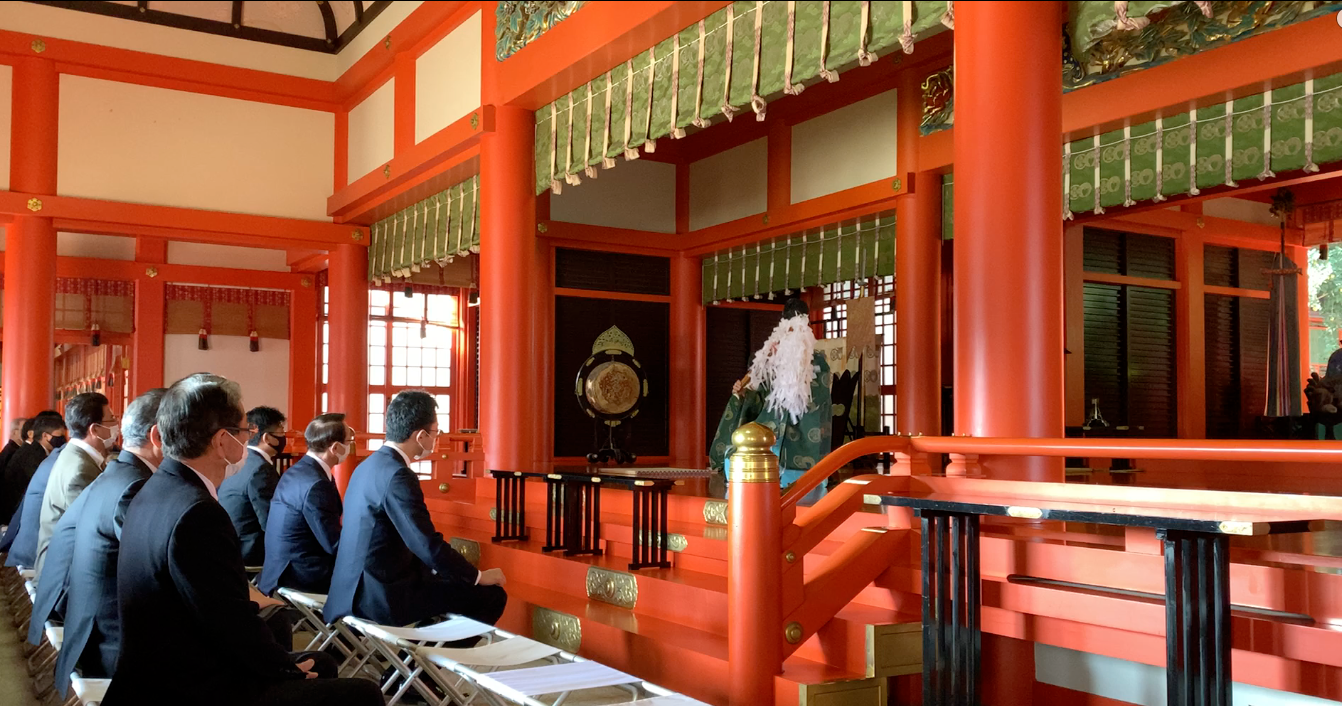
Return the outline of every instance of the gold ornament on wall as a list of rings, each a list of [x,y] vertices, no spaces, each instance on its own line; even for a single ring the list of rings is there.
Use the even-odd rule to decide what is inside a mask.
[[[157,277],[159,273],[156,267],[148,267],[146,270],[146,275],[151,278]]]
[[[351,234],[351,239],[356,242],[359,242],[363,240],[363,233],[359,230],[354,230]]]
[[[586,582],[586,588],[587,594],[590,599],[601,601],[623,608],[632,609],[636,606],[638,593],[636,577],[632,574],[604,569],[597,567],[589,567]]]
[[[33,52],[38,53],[42,53],[46,50],[46,46],[45,42],[41,39],[34,39],[31,44],[31,48]]]
[[[43,202],[39,199],[34,197],[29,199],[27,202],[27,207],[30,211],[37,212],[41,211],[43,207]]]

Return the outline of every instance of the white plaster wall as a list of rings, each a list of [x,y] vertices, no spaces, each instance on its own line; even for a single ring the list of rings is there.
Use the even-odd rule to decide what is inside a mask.
[[[695,162],[690,165],[690,228],[696,230],[767,211],[767,138],[762,138]]]
[[[348,145],[347,178],[350,183],[376,169],[382,168],[394,156],[394,87],[395,81],[394,77],[388,80],[348,113]]]
[[[791,183],[791,203],[797,203],[897,175],[897,97],[894,89],[793,126],[792,132]]]
[[[326,220],[326,199],[333,183],[334,153],[334,114],[63,74],[60,81],[58,188],[60,195],[285,217]]]
[[[274,250],[244,247],[170,241],[167,245],[167,264],[192,265],[279,272],[289,272],[286,252],[282,250]]]
[[[9,190],[11,135],[12,75],[12,68],[7,65],[0,65],[0,190]]]
[[[422,0],[395,0],[378,15],[371,24],[367,27],[339,53],[335,59],[337,77],[349,69],[365,54],[374,49],[383,50],[383,42],[391,31],[422,4]],[[391,50],[395,51],[402,48],[393,46]]]
[[[1275,227],[1279,225],[1279,221],[1269,213],[1270,204],[1256,201],[1231,197],[1222,197],[1208,200],[1202,202],[1204,215],[1236,220]]]
[[[264,338],[260,340],[260,351],[253,353],[249,351],[249,338],[239,336],[209,336],[210,350],[198,351],[198,336],[194,334],[169,334],[164,336],[164,385],[168,385],[191,374],[202,372],[214,373],[238,382],[242,387],[244,409],[248,409],[260,405],[272,406],[288,415],[289,375],[289,341]]]
[[[551,195],[551,219],[556,221],[666,233],[675,233],[675,165],[639,159],[634,161],[620,161],[614,169],[602,170],[598,179],[584,179],[580,186],[566,189],[559,195]]]
[[[479,107],[481,103],[481,32],[482,14],[478,11],[416,60],[415,142],[420,142]]]
[[[1035,643],[1035,678],[1039,682],[1143,706],[1167,706],[1165,670],[1160,667]],[[1232,687],[1232,706],[1336,706],[1339,702],[1295,694],[1236,682]]]
[[[0,28],[21,33],[82,42],[173,57],[328,81],[338,79],[340,72],[338,58],[328,54],[161,26],[23,2],[2,2],[0,6]],[[375,26],[399,5],[420,3],[395,2],[374,21]]]
[[[57,232],[57,256],[126,261],[135,261],[135,237],[126,237],[64,232]]]

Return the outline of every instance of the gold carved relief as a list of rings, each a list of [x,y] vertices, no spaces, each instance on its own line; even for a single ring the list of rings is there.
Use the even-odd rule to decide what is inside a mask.
[[[636,578],[633,574],[609,570],[597,567],[589,567],[586,582],[586,590],[589,598],[632,610],[636,605],[638,592]]]
[[[728,502],[721,500],[706,500],[703,510],[703,516],[706,523],[716,525],[726,526],[728,523]]]
[[[451,546],[474,566],[479,566],[481,553],[480,546],[476,541],[458,537],[452,537],[449,542]]]
[[[573,654],[579,651],[582,639],[581,624],[578,618],[569,614],[541,607],[534,607],[532,618],[532,638],[538,641]]]

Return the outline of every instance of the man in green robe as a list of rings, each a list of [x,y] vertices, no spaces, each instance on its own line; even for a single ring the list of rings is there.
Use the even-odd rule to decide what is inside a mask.
[[[781,487],[785,490],[830,451],[832,422],[830,391],[830,369],[822,353],[815,352],[815,338],[810,326],[808,309],[802,301],[794,299],[785,304],[783,318],[755,357],[748,375],[736,383],[709,451],[711,469],[725,472],[735,449],[731,442],[732,433],[745,423],[756,422],[770,429],[777,440],[772,449],[779,459]],[[823,484],[804,499],[811,503],[824,494]]]

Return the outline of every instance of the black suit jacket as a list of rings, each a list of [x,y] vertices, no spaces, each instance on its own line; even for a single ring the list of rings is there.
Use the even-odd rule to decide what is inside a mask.
[[[241,542],[243,560],[245,566],[260,566],[265,558],[265,535],[271,503],[279,477],[274,465],[258,452],[249,449],[243,468],[233,476],[226,479],[218,486],[219,502],[227,512]]]
[[[15,452],[5,470],[0,488],[0,498],[4,503],[4,507],[0,509],[5,511],[6,516],[18,513],[29,483],[37,468],[48,455],[44,447],[40,443],[26,444]]]
[[[39,462],[30,478],[20,506],[16,509],[4,539],[0,541],[0,551],[8,551],[5,566],[16,567],[21,566],[30,568],[35,566],[42,503],[48,481],[56,461],[68,445],[64,445],[45,456]],[[15,458],[12,464],[17,464],[22,459],[25,463],[35,455],[47,454],[41,444],[31,444],[37,450]]]
[[[238,540],[229,518],[194,471],[169,458],[131,501],[122,530],[117,573],[117,592],[121,620],[122,648],[104,706],[176,705],[186,701],[207,706],[231,706],[253,702],[263,689],[279,681],[303,678],[288,653],[275,640],[250,598]]]
[[[113,675],[121,644],[120,621],[117,606],[117,571],[122,529],[129,505],[152,474],[151,469],[133,453],[123,450],[85,490],[62,518],[48,551],[43,577],[55,569],[57,543],[68,526],[69,541],[63,645],[55,666],[55,684],[63,696],[67,694],[71,673],[77,665],[85,677],[104,677]],[[48,584],[44,577],[39,584],[39,601]]]
[[[7,479],[6,470],[12,458],[23,446],[11,439],[0,451],[0,517],[4,517],[12,513],[19,494],[24,486],[11,486]]]
[[[263,592],[270,595],[279,586],[317,594],[328,594],[341,532],[342,503],[337,488],[320,464],[313,457],[305,455],[285,472],[278,482],[271,503],[266,534],[264,567],[257,587]]]
[[[418,479],[395,450],[384,445],[357,467],[346,490],[344,524],[324,616],[329,623],[350,614],[386,625],[405,625],[441,613],[443,581],[475,584],[479,572],[451,546],[433,526]]]

